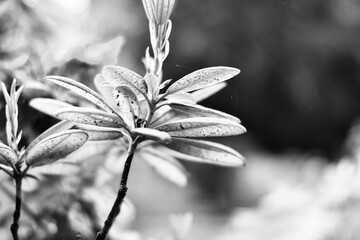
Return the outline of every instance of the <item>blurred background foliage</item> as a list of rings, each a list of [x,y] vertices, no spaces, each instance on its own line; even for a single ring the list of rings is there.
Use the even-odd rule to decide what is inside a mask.
[[[359,131],[352,131],[360,114],[360,2],[356,0],[278,0],[274,1],[258,0],[208,0],[204,1],[178,0],[172,17],[173,29],[170,39],[170,54],[164,66],[164,78],[178,79],[186,74],[203,67],[222,65],[240,68],[243,72],[228,83],[228,87],[202,104],[239,116],[248,130],[247,134],[222,141],[243,153],[248,160],[248,166],[241,170],[186,163],[191,176],[188,189],[173,188],[160,180],[139,163],[135,163],[129,194],[140,214],[134,224],[145,232],[161,231],[167,223],[163,216],[156,218],[154,214],[191,210],[195,212],[195,228],[200,229],[193,234],[200,239],[212,236],[227,222],[229,215],[235,216],[229,227],[236,230],[225,239],[235,239],[243,233],[249,239],[262,239],[260,234],[269,235],[281,231],[277,226],[287,220],[286,216],[304,218],[297,212],[299,205],[290,206],[285,210],[275,211],[276,207],[265,202],[290,201],[282,196],[314,196],[320,194],[316,189],[330,189],[333,185],[325,185],[323,178],[331,174],[331,169],[342,166],[344,157],[352,163],[359,161],[359,145],[356,141]],[[54,74],[74,78],[91,86],[94,76],[104,64],[118,64],[144,74],[144,68],[141,60],[149,43],[147,20],[140,1],[126,0],[79,0],[75,1],[37,0],[2,0],[0,4],[0,80],[9,84],[14,76],[28,86],[20,100],[20,123],[24,131],[24,145],[56,121],[27,107],[27,102],[34,97],[54,97],[82,105],[80,100],[68,92],[50,85],[44,85],[41,81],[46,74]],[[351,219],[351,209],[360,207],[355,204],[343,208],[342,202],[337,205],[325,204],[318,199],[314,206],[306,198],[301,206],[313,206],[306,209],[306,217],[318,219],[338,218],[331,222],[341,230],[340,219]],[[239,206],[259,206],[254,211],[243,214],[232,211]],[[325,229],[318,235],[298,239],[325,239],[324,236],[336,236]],[[274,222],[270,232],[259,231],[277,216],[285,216]],[[276,191],[279,184],[284,186],[277,198],[263,197]],[[357,164],[349,165],[354,169],[353,179],[358,179]],[[4,103],[1,95],[0,114],[4,117]],[[306,189],[297,191],[291,188],[300,184]],[[0,117],[0,127],[4,129],[5,119]],[[357,195],[351,190],[350,199],[358,199]],[[245,231],[260,233],[256,238]],[[338,236],[329,239],[356,239]],[[4,139],[4,131],[0,131],[0,138]],[[204,212],[213,218],[202,217]],[[250,220],[251,225],[241,225]],[[285,233],[283,239],[291,239]],[[342,208],[344,215],[338,215]]]

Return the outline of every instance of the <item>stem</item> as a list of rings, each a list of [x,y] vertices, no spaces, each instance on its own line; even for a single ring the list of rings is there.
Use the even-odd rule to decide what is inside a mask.
[[[17,175],[16,177],[15,175],[15,181],[16,193],[15,200],[16,198],[15,210],[13,214],[13,222],[10,228],[14,240],[19,240],[18,234],[19,222],[20,217],[21,213],[22,195],[22,177],[21,175]]]
[[[97,233],[96,240],[105,240],[107,239],[107,235],[116,218],[119,214],[120,212],[120,208],[123,201],[127,192],[127,182],[130,170],[133,157],[138,144],[141,138],[137,137],[131,143],[127,159],[126,159],[122,176],[120,183],[120,186],[117,195],[110,212],[107,218],[104,223],[104,225],[101,231]]]

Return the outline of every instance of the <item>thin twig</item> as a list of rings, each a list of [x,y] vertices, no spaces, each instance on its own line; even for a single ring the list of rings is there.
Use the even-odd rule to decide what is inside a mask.
[[[104,223],[104,225],[101,231],[97,233],[96,240],[105,240],[107,239],[107,235],[117,216],[119,215],[120,211],[121,205],[126,195],[127,191],[127,182],[130,170],[133,157],[138,144],[140,140],[141,139],[137,138],[131,143],[128,156],[125,162],[124,169],[123,171],[119,189],[115,200],[111,210],[107,218]]]
[[[21,215],[22,194],[22,176],[20,175],[16,175],[18,176],[15,176],[16,197],[15,209],[13,215],[13,222],[10,228],[14,240],[19,240],[18,232],[20,215]]]

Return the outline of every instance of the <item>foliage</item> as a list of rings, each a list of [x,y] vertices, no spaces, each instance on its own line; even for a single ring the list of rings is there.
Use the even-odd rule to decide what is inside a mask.
[[[18,132],[18,101],[23,87],[17,88],[15,79],[8,94],[5,84],[2,84],[6,105],[6,122],[7,144],[0,143],[0,168],[15,181],[15,209],[11,231],[14,240],[22,238],[72,237],[76,234],[89,238],[98,231],[96,240],[105,239],[109,236],[119,240],[123,234],[115,231],[124,225],[126,215],[133,216],[133,206],[125,197],[127,190],[127,181],[134,156],[146,161],[162,176],[181,187],[187,183],[186,170],[178,160],[206,163],[232,167],[244,165],[245,159],[231,147],[201,139],[205,137],[218,137],[239,135],[246,131],[237,117],[197,104],[202,100],[222,89],[225,82],[240,73],[239,69],[222,66],[204,68],[193,72],[175,81],[162,79],[162,66],[170,51],[169,38],[173,27],[169,18],[175,3],[175,0],[144,0],[143,4],[149,21],[150,39],[151,47],[146,50],[144,61],[146,72],[145,76],[123,67],[106,64],[94,78],[94,85],[97,91],[78,81],[67,77],[51,75],[45,77],[45,84],[39,84],[35,92],[41,90],[56,98],[35,98],[30,101],[31,107],[61,120],[23,148],[18,147],[22,137],[22,132]],[[182,217],[171,217],[174,239],[185,239],[192,221],[192,214],[187,214]],[[112,192],[109,185],[114,176],[121,177],[118,191],[111,209],[105,207]],[[50,87],[52,83],[74,93],[75,101],[67,102],[60,95],[66,91]],[[5,177],[0,184],[10,201],[14,193],[7,187],[8,182]],[[105,164],[98,159],[105,151],[110,151],[112,160],[106,159]],[[69,186],[60,188],[65,200],[60,200],[56,194],[57,186]],[[40,71],[49,72],[49,66],[44,61]],[[20,70],[21,74],[12,74],[27,79],[27,71]],[[40,200],[48,203],[41,206],[33,206],[34,202]],[[26,217],[24,223],[20,218],[22,208]],[[83,165],[84,153],[90,166]],[[72,231],[63,232],[64,222],[69,226],[64,228]],[[21,1],[21,7],[32,13]],[[43,230],[38,232],[32,222]],[[94,145],[87,141],[102,141]],[[39,167],[44,167],[44,171],[35,171]],[[24,230],[29,222],[31,230]],[[55,210],[53,204],[64,211]],[[34,168],[34,175],[27,173]],[[27,178],[35,180],[26,183]],[[34,75],[28,78],[34,81]],[[24,194],[26,201],[21,201]],[[57,222],[56,227],[50,223]],[[101,222],[106,219],[101,228]],[[11,70],[11,66],[5,65]]]

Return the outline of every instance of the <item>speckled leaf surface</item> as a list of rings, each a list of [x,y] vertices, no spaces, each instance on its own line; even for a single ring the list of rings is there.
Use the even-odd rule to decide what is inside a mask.
[[[56,116],[64,120],[73,121],[73,122],[85,124],[98,126],[105,127],[112,127],[117,128],[126,126],[126,124],[120,119],[115,115],[110,113],[104,112],[96,109],[92,109],[79,107],[70,107],[72,108],[67,108],[63,109],[57,113],[56,112]]]
[[[72,128],[75,124],[75,123],[67,121],[64,120],[54,125],[48,129],[36,138],[28,145],[27,150],[27,151],[29,150],[38,143],[44,139],[58,132]]]
[[[131,89],[126,86],[117,86],[113,91],[113,97],[117,107],[124,116],[133,124],[133,120],[138,118],[140,114],[140,108],[138,100],[135,94]]]
[[[176,93],[187,92],[199,89],[213,85],[227,80],[235,76],[241,72],[238,69],[229,67],[210,67],[208,68],[200,69],[185,76],[174,83],[168,88],[165,94],[167,95]]]
[[[147,86],[145,80],[138,74],[126,68],[118,66],[106,66],[102,69],[101,73],[104,79],[115,87],[120,86],[127,86],[132,89],[135,93],[141,93],[142,95],[146,95],[147,91]]]
[[[108,111],[113,112],[113,109],[104,101],[100,95],[90,88],[72,79],[58,76],[49,76],[44,79],[46,80],[52,82],[68,89],[72,91],[82,97],[83,97],[101,108]]]
[[[66,156],[80,148],[87,140],[88,136],[85,132],[78,130],[67,130],[51,136],[43,140],[37,144],[28,152],[26,154],[25,160],[26,164],[32,166],[32,167],[50,164]]]
[[[229,114],[225,113],[224,112],[209,108],[199,105],[193,104],[173,103],[168,106],[178,111],[186,113],[191,115],[195,117],[211,117],[227,119],[235,122],[240,123],[240,119],[236,117]]]
[[[131,131],[133,132],[144,136],[148,139],[163,143],[168,143],[171,141],[171,137],[168,133],[160,131],[155,129],[147,128],[136,128]]]
[[[200,140],[177,138],[172,138],[172,142],[164,146],[170,149],[170,153],[175,157],[184,160],[205,163],[213,164],[232,167],[244,165],[245,163],[245,159],[238,152],[233,149],[218,143]]]
[[[199,118],[190,118],[174,121],[168,122],[156,127],[156,129],[167,132],[172,136],[181,137],[208,137],[229,136],[238,135],[247,131],[243,126],[236,122],[224,119],[217,118],[203,117]]]
[[[12,163],[16,163],[17,159],[16,153],[9,147],[6,145],[2,143],[0,143],[0,164],[9,165]]]

